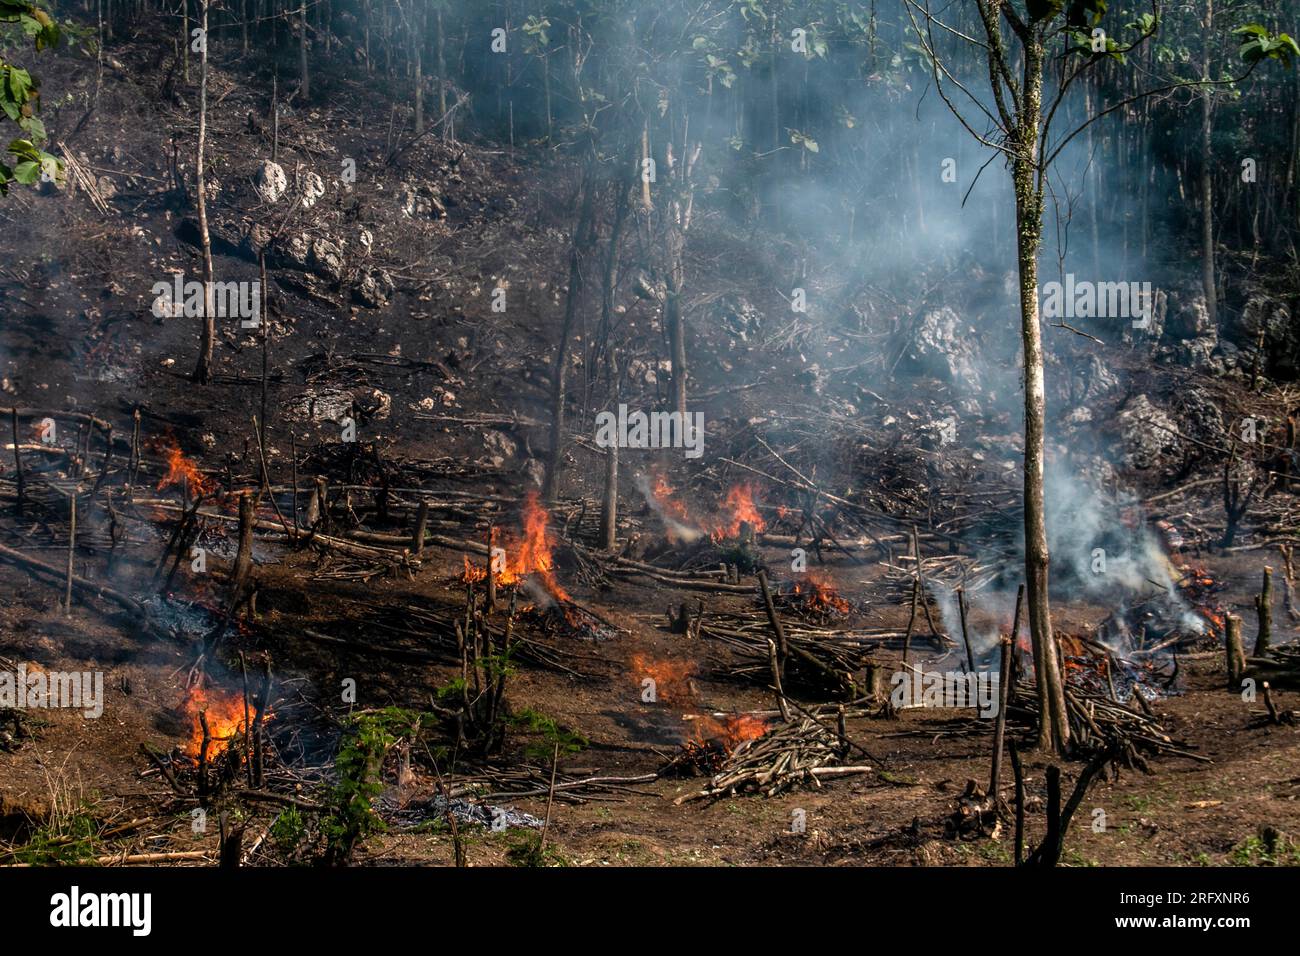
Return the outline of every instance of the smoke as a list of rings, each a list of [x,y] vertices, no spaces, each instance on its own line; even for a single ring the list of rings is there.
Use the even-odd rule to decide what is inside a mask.
[[[704,535],[700,530],[684,523],[668,513],[654,493],[650,480],[644,473],[638,473],[633,477],[634,484],[652,510],[663,522],[670,538],[690,545]]]

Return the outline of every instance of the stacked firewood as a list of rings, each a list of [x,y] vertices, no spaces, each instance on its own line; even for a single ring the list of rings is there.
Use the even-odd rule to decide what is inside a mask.
[[[1186,744],[1165,733],[1159,720],[1150,709],[1139,690],[1135,690],[1128,707],[1104,694],[1092,692],[1072,685],[1064,689],[1071,733],[1076,744],[1086,752],[1098,752],[1111,748],[1125,766],[1150,772],[1144,755],[1171,755],[1209,763],[1207,758],[1189,751]],[[1036,727],[1039,719],[1039,703],[1034,685],[1021,682],[1017,685],[1014,700],[1008,707],[1008,718]]]
[[[696,799],[712,799],[744,793],[757,792],[770,797],[804,783],[818,788],[822,779],[870,772],[872,767],[844,765],[851,746],[846,739],[829,727],[810,716],[804,716],[779,724],[763,736],[739,744],[703,790],[686,794],[674,800],[677,805]]]

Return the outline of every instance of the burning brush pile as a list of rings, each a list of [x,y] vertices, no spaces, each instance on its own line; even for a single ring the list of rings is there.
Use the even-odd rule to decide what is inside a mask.
[[[657,551],[673,553],[682,569],[694,566],[715,565],[720,561],[736,565],[741,572],[751,572],[757,564],[757,554],[753,548],[756,536],[766,529],[767,524],[760,511],[755,487],[748,483],[735,484],[709,508],[689,504],[683,500],[663,473],[658,471],[649,476],[638,476],[636,482],[652,512],[658,516],[664,527],[664,537]]]
[[[691,800],[720,798],[745,793],[758,793],[771,797],[800,785],[820,788],[822,779],[871,772],[871,767],[846,765],[852,745],[841,731],[834,730],[813,716],[808,715],[771,725],[764,723],[760,733],[758,724],[745,728],[753,735],[735,744],[721,760],[716,753],[689,741],[679,760],[713,773],[705,789],[682,795],[673,802],[678,805]]]
[[[803,618],[820,623],[847,617],[853,609],[849,601],[842,597],[829,577],[817,572],[808,572],[798,579],[783,584],[775,597],[777,607],[790,611]]]
[[[490,595],[489,603],[495,602],[497,588],[525,594],[534,602],[519,608],[522,615],[533,618],[548,632],[593,640],[608,637],[616,628],[593,612],[576,603],[559,581],[556,574],[555,537],[549,529],[550,515],[540,501],[536,491],[530,491],[525,500],[521,517],[521,527],[518,535],[502,538],[494,527],[490,535],[491,545],[489,558],[480,565],[465,557],[460,581],[468,586],[484,586]]]
[[[853,747],[843,730],[844,708],[831,709],[841,722],[838,730],[827,724],[814,712],[792,719],[777,712],[725,713],[687,713],[681,717],[688,727],[679,751],[661,771],[661,775],[708,776],[711,780],[705,789],[682,796],[675,802],[757,792],[769,797],[802,784],[820,786],[819,778],[868,772],[869,768],[844,766],[845,759]],[[640,688],[651,691],[643,700],[668,704],[686,704],[697,696],[694,661],[657,660],[640,652],[631,657],[631,670]]]

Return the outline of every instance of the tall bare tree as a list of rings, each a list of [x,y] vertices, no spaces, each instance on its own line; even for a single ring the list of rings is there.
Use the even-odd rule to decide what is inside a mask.
[[[208,69],[208,19],[210,0],[199,0],[200,32],[199,38],[200,76],[199,119],[196,153],[196,177],[197,207],[203,263],[203,288],[204,310],[198,363],[193,374],[194,380],[205,384],[211,381],[215,338],[215,307],[213,291],[213,261],[206,202],[206,165],[205,161],[207,130]]]

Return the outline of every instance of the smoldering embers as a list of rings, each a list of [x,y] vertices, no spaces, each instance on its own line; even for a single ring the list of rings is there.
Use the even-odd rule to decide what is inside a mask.
[[[683,448],[688,459],[701,458],[703,451],[704,417],[702,412],[688,413],[655,411],[648,414],[641,411],[628,412],[627,404],[620,404],[616,415],[611,411],[601,411],[596,416],[595,444],[602,448],[620,447],[638,449]]]

